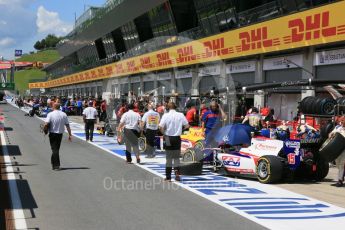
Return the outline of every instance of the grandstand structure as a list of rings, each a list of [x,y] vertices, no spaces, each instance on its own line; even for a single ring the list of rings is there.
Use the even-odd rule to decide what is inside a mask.
[[[215,88],[231,87],[259,83],[306,79],[343,79],[345,70],[345,13],[345,1],[327,0],[147,0],[143,1],[133,0],[107,0],[103,6],[91,8],[79,18],[76,27],[57,46],[61,59],[45,68],[49,80],[45,82],[31,83],[30,88],[48,88],[52,94],[69,96],[73,95],[94,96],[109,92],[119,97],[131,91],[138,95],[156,90],[156,94],[190,94],[197,95]],[[246,96],[246,100],[256,106],[268,105],[274,108],[279,107],[281,114],[285,114],[283,118],[290,119],[294,116],[298,102],[303,97],[323,92],[310,87],[301,88],[293,87],[281,91],[272,89],[265,92],[259,91]]]

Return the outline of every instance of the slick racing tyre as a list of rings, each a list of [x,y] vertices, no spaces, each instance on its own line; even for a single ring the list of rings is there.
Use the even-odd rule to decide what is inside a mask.
[[[330,115],[334,115],[334,111],[336,103],[336,101],[334,99],[330,98],[324,98],[318,102],[317,105],[318,110],[316,110],[317,112],[316,114]]]
[[[307,114],[314,114],[329,115],[333,115],[334,113],[334,108],[337,103],[338,102],[331,98],[306,97],[301,101],[300,105],[300,109],[302,113]]]
[[[204,149],[204,145],[202,141],[197,141],[195,145],[194,144],[194,149],[198,149],[203,150]]]
[[[194,148],[195,156],[195,161],[199,162],[203,161],[205,157],[204,152],[204,150],[199,148],[195,149]]]
[[[278,182],[282,178],[283,168],[283,164],[280,158],[275,156],[271,156],[267,155],[268,156],[263,156],[259,159],[256,172],[257,174],[258,181],[265,184],[274,183]]]
[[[181,162],[180,165],[180,171],[181,175],[201,175],[202,173],[203,163],[201,162]]]
[[[182,158],[182,162],[188,163],[195,162],[195,151],[191,150],[193,149],[189,149],[183,153]]]
[[[313,179],[317,181],[321,181],[322,180],[328,175],[329,171],[329,162],[324,159],[320,157],[316,162],[316,171],[314,172]]]
[[[319,151],[319,155],[328,162],[332,162],[333,161],[344,151],[345,147],[345,138],[340,133],[336,133],[334,136],[329,138],[324,142]]]
[[[305,98],[301,101],[300,105],[300,109],[302,113],[307,114],[313,113],[313,106],[312,106],[315,99],[315,97],[312,97],[310,96]]]
[[[331,132],[334,128],[334,124],[331,122],[327,123],[324,127],[321,128],[320,133],[322,139],[325,140],[326,140]]]
[[[138,140],[139,151],[142,153],[146,151],[147,145],[146,138],[144,137],[140,137]]]

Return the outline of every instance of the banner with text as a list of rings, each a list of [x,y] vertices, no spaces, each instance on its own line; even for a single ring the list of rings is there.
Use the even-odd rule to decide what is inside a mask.
[[[123,76],[184,66],[215,61],[223,59],[228,59],[263,53],[285,50],[295,48],[322,44],[341,41],[345,41],[345,1],[340,1],[335,3],[279,18],[269,21],[253,25],[183,44],[121,61],[111,64],[46,82],[44,87],[55,87],[89,81],[101,80],[106,78]],[[40,83],[30,83],[29,88],[42,88]]]

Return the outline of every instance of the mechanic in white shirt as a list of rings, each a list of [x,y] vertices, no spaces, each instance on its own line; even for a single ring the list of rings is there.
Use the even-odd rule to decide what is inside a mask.
[[[176,104],[172,102],[168,103],[169,112],[163,115],[159,125],[160,130],[164,135],[164,142],[166,153],[166,178],[165,180],[170,182],[171,180],[172,167],[174,168],[175,174],[175,180],[180,182],[180,175],[179,171],[181,148],[181,136],[183,129],[188,129],[189,125],[188,121],[182,113],[176,112]]]
[[[120,121],[119,129],[120,131],[124,129],[124,135],[126,147],[126,159],[128,164],[132,164],[132,159],[131,154],[134,153],[136,157],[137,163],[140,164],[139,148],[138,144],[138,140],[140,131],[140,127],[139,127],[141,120],[141,116],[137,113],[133,111],[135,105],[131,104],[128,107],[129,111],[123,114]]]
[[[334,185],[337,187],[342,187],[344,183],[344,176],[345,158],[345,149],[338,157],[335,161],[338,168],[338,172],[337,183]],[[335,129],[329,134],[331,138],[335,133],[339,133],[342,134],[345,138],[345,116],[342,116],[339,120],[339,125],[335,127]]]
[[[50,128],[49,129],[49,139],[52,151],[51,162],[53,171],[54,170],[59,170],[60,168],[60,161],[59,152],[61,144],[62,138],[66,126],[69,136],[69,141],[71,141],[71,137],[72,137],[68,119],[67,115],[61,111],[60,110],[60,104],[56,103],[53,106],[53,111],[47,115],[45,126]]]
[[[146,158],[154,158],[155,156],[154,142],[156,137],[159,125],[160,118],[160,114],[156,112],[153,110],[153,106],[152,104],[148,104],[148,112],[145,113],[142,119],[141,126],[142,130],[146,129],[145,134],[147,146],[146,150],[146,154],[147,154]]]
[[[88,107],[84,109],[83,114],[83,120],[85,125],[85,129],[86,141],[88,141],[92,142],[93,140],[94,127],[97,120],[98,113],[96,109],[93,107],[93,103],[91,100],[88,104]]]
[[[148,104],[147,108],[148,110],[144,115],[141,122],[141,127],[143,131],[145,128],[145,136],[147,145],[146,150],[146,158],[154,158],[155,156],[155,147],[154,149],[155,143],[155,139],[157,134],[160,117],[159,113],[153,110],[153,106],[152,104]]]

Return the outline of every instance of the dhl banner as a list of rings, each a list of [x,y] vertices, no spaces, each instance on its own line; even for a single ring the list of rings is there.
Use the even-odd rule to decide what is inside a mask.
[[[128,59],[111,64],[75,74],[70,75],[43,83],[30,83],[29,88],[48,88],[85,82],[99,80],[112,77],[117,77],[183,66],[214,61],[264,53],[335,42],[341,41],[345,41],[345,0],[335,3],[261,23],[227,32],[191,42]]]

